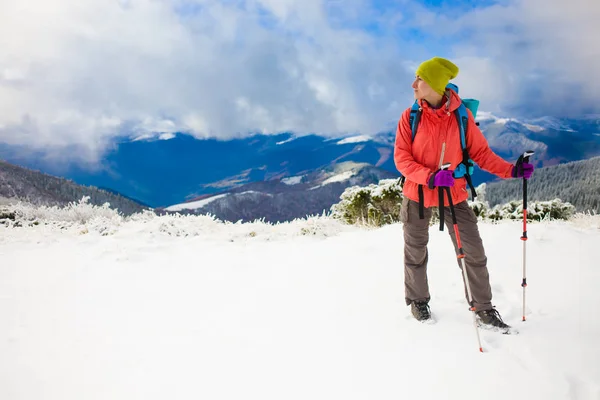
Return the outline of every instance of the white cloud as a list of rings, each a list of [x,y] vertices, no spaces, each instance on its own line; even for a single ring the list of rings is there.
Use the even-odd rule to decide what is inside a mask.
[[[589,0],[573,0],[568,2],[553,0],[515,0],[504,4],[473,11],[457,21],[437,21],[443,25],[442,30],[449,31],[457,36],[468,37],[467,43],[453,46],[462,72],[457,80],[474,95],[482,99],[482,104],[491,111],[503,111],[508,114],[521,112],[535,114],[566,115],[600,111],[600,79],[595,79],[600,66],[600,23],[600,2]]]
[[[509,114],[521,111],[546,113],[600,111],[600,80],[594,77],[600,66],[600,46],[595,42],[600,35],[600,3],[589,0],[573,0],[567,4],[553,0],[517,0],[481,9],[434,13],[415,2],[401,1],[387,8],[367,0],[123,0],[32,0],[0,2],[0,142],[96,161],[117,136],[139,137],[152,132],[189,132],[198,137],[232,137],[250,132],[343,133],[372,134],[388,127],[410,103],[413,69],[422,59],[437,55],[453,58],[460,67],[461,94],[481,99],[480,110]],[[405,36],[414,28],[427,32],[424,39]]]
[[[67,146],[84,147],[86,156],[93,162],[116,135],[140,136],[151,131],[170,132],[185,131],[199,137],[230,137],[251,132],[376,132],[391,119],[396,119],[403,108],[394,102],[403,96],[410,99],[409,74],[401,69],[397,49],[391,40],[376,38],[359,29],[333,28],[328,18],[324,0],[243,0],[229,1],[207,0],[190,1],[124,0],[113,2],[102,0],[43,0],[24,2],[1,2],[0,7],[0,124],[0,142],[58,151]],[[364,7],[363,1],[356,0],[354,5]]]
[[[482,109],[507,115],[534,116],[546,115],[563,116],[573,116],[589,113],[600,113],[600,80],[595,78],[600,66],[600,46],[597,41],[600,36],[600,2],[592,0],[574,0],[567,2],[556,0],[498,0],[492,5],[479,3],[475,9],[472,2],[452,2],[428,8],[415,1],[404,4],[402,10],[407,16],[396,30],[405,35],[409,32],[421,32],[414,42],[420,42],[425,50],[411,47],[410,52],[416,60],[437,55],[450,58],[458,64],[461,71],[456,81],[463,95],[480,99]]]

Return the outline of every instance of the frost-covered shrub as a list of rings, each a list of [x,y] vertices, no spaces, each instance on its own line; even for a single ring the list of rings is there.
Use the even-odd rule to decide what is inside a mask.
[[[343,229],[343,225],[337,220],[318,215],[316,216],[310,216],[300,219],[296,219],[289,224],[299,228],[298,233],[303,236],[318,236],[322,237],[335,236]]]
[[[381,226],[386,224],[398,222],[400,218],[401,205],[403,198],[402,189],[397,179],[380,180],[378,185],[372,184],[365,187],[354,186],[346,189],[340,197],[341,201],[331,207],[332,216],[352,225],[357,223],[374,226]],[[485,183],[476,188],[478,201],[469,203],[477,216],[482,219],[486,218],[490,206],[485,201]],[[438,208],[433,207],[430,225],[439,224],[439,215]]]
[[[593,212],[588,212],[582,213],[576,213],[571,219],[571,220],[575,226],[586,229],[592,228],[596,229],[600,229],[600,214]]]
[[[494,206],[491,210],[488,211],[484,218],[494,221],[510,219],[516,219],[521,218],[523,214],[522,205],[522,201],[513,201],[508,203]]]
[[[333,218],[340,219],[349,224],[361,224],[373,226],[378,226],[399,221],[402,198],[402,190],[397,179],[388,179],[380,181],[377,185],[373,184],[363,187],[354,186],[346,189],[340,197],[341,201],[331,207],[331,215]]]
[[[3,214],[5,214],[18,225],[25,225],[54,222],[84,224],[97,220],[107,220],[118,224],[122,219],[122,215],[115,210],[110,208],[108,202],[101,206],[89,204],[89,196],[85,196],[77,202],[72,202],[63,207],[54,206],[50,207],[46,206],[34,206],[24,203],[19,203],[8,206],[3,210]]]
[[[381,180],[378,185],[372,184],[365,187],[354,186],[346,189],[340,197],[341,201],[331,207],[332,217],[340,219],[349,224],[361,224],[375,226],[398,222],[399,218],[402,200],[401,188],[397,180]],[[482,184],[476,188],[477,196],[475,201],[469,201],[470,206],[479,220],[497,221],[502,220],[521,220],[523,216],[522,200],[514,201],[491,208],[485,199],[486,185]],[[549,201],[529,201],[528,206],[528,221],[554,220],[568,220],[575,215],[575,207],[571,204],[557,199]],[[439,213],[436,206],[432,210],[431,226],[439,224]]]
[[[479,219],[485,219],[490,209],[489,203],[486,200],[486,189],[487,187],[485,183],[483,183],[475,188],[476,196],[475,200],[469,202],[470,207],[471,207],[475,214]]]
[[[47,231],[78,235],[95,233],[104,236],[116,234],[123,229],[130,234],[155,236],[157,234],[174,239],[199,237],[204,240],[245,241],[267,241],[306,237],[314,238],[334,236],[345,230],[354,229],[340,221],[324,215],[316,215],[275,224],[259,220],[251,222],[234,222],[222,221],[211,215],[185,215],[177,213],[159,215],[148,209],[124,218],[113,210],[98,206],[89,205],[84,197],[81,201],[62,208],[38,206],[22,203],[0,206],[0,229],[42,229]]]
[[[89,204],[89,196],[84,196],[80,201],[70,203],[65,207],[54,206],[50,207],[46,206],[36,206],[26,203],[21,202],[3,207],[0,211],[0,223],[10,227],[28,227],[42,225],[51,225],[60,229],[76,228],[81,234],[89,233],[90,229],[104,235],[109,235],[115,233],[117,228],[123,221],[122,215],[115,210],[110,208],[108,202],[101,206]]]
[[[485,219],[490,210],[489,206],[487,202],[481,201],[476,200],[476,201],[469,202],[469,204],[471,208],[474,212],[477,217],[481,219]]]
[[[17,219],[17,215],[15,211],[7,207],[5,208],[0,208],[0,221],[6,221],[6,222],[10,221],[14,221]]]
[[[399,220],[402,201],[403,199],[402,190],[397,179],[388,179],[380,181],[380,184],[375,186],[371,193],[371,209],[377,210],[377,217],[380,222],[379,226],[385,223],[395,222]]]
[[[553,220],[570,220],[575,214],[576,210],[575,206],[568,202],[564,202],[558,198],[550,201],[532,202],[531,207],[528,203],[528,219],[537,220],[539,221],[548,219]]]
[[[571,204],[558,199],[548,201],[538,201],[528,202],[527,221],[557,220],[568,220],[575,215],[575,207]],[[498,205],[488,212],[486,218],[491,220],[522,219],[523,213],[523,202],[521,201],[512,201],[502,205]]]

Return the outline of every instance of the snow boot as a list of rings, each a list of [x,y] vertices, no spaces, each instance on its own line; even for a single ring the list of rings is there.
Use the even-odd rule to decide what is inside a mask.
[[[421,302],[413,301],[411,304],[411,311],[414,317],[419,321],[425,321],[430,319],[431,318],[431,314],[430,309],[427,302]]]
[[[493,309],[487,310],[478,311],[476,312],[480,325],[486,325],[493,328],[497,328],[504,331],[509,330],[511,327],[504,322],[501,317],[498,311],[494,307]]]

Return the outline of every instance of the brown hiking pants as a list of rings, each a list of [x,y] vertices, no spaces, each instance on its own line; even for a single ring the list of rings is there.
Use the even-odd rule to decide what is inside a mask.
[[[419,219],[419,204],[409,199],[404,198],[401,211],[401,219],[404,231],[405,297],[408,306],[413,301],[429,301],[430,297],[427,275],[429,228],[432,211],[429,207],[424,209],[424,219]],[[477,217],[465,200],[454,206],[462,245],[466,256],[465,260],[473,301],[473,305],[477,311],[492,309],[492,296],[487,265],[487,259],[477,225]],[[444,207],[444,222],[457,252],[457,246],[450,207]],[[462,270],[461,261],[457,259],[459,266]],[[465,294],[468,303],[467,291],[465,285]]]

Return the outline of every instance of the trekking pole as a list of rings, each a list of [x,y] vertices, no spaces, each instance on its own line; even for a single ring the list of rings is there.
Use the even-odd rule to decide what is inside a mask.
[[[450,187],[445,187],[451,212],[453,224],[458,250],[457,258],[461,261],[464,280],[467,291],[468,299],[470,307],[469,310],[472,311],[474,327],[475,327],[477,340],[480,352],[483,352],[476,317],[476,311],[473,305],[473,300],[467,271],[465,261],[465,256],[461,241],[454,207],[451,195]],[[448,169],[451,164],[444,164],[440,169]],[[443,208],[443,203],[439,205]]]
[[[527,285],[526,274],[526,243],[528,238],[527,235],[527,179],[523,178],[523,233],[521,237],[523,244],[523,276],[521,285],[523,289],[523,306],[522,321],[526,321],[526,289]],[[535,153],[532,151],[526,151],[521,155],[517,161],[516,168],[521,170],[523,163],[529,162],[529,157]]]

